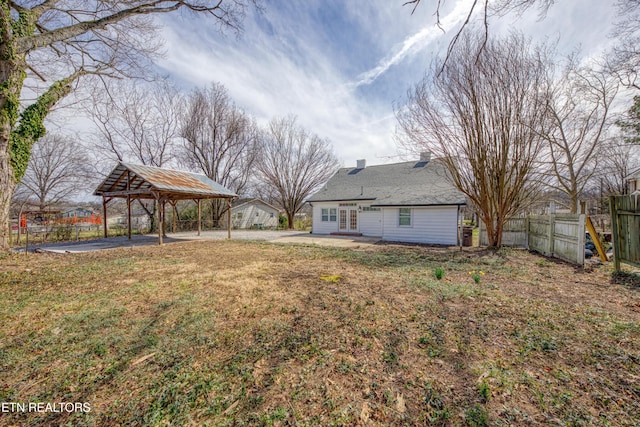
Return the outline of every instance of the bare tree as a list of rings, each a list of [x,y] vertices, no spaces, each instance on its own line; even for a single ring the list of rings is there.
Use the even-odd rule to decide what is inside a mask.
[[[640,43],[640,0],[618,0],[616,3],[620,19],[613,33],[618,42],[614,48],[613,53],[610,57],[610,66],[613,71],[619,78],[623,85],[631,88],[640,89],[637,79],[638,73],[640,69],[640,48],[638,47]]]
[[[156,29],[151,15],[182,10],[209,14],[221,28],[238,29],[249,0],[223,0],[212,2],[198,0],[148,1],[141,0],[123,1],[46,0],[42,1],[17,0],[2,3],[0,14],[0,249],[8,249],[8,226],[10,202],[16,184],[23,176],[28,164],[31,145],[45,134],[44,121],[53,105],[68,95],[82,76],[126,75],[132,73],[140,62],[156,53],[159,45]],[[31,99],[35,93],[35,101],[30,102],[20,96],[27,92]],[[30,84],[29,91],[23,91],[26,82]]]
[[[219,83],[212,83],[208,88],[194,90],[187,100],[180,134],[184,139],[184,149],[181,153],[180,161],[189,168],[203,174],[238,194],[243,193],[254,171],[253,166],[260,150],[259,131],[254,119],[235,105],[224,86]],[[212,217],[215,227],[227,208],[220,200],[215,198],[212,202]]]
[[[445,58],[442,62],[440,72],[447,62],[460,38],[462,37],[466,28],[472,25],[472,18],[475,12],[479,12],[482,16],[483,24],[482,40],[481,47],[478,51],[479,53],[488,41],[489,33],[489,17],[492,15],[505,15],[510,12],[523,13],[529,9],[537,7],[541,17],[545,16],[550,7],[557,1],[555,0],[473,0],[469,7],[466,18],[454,36],[449,44]],[[444,31],[440,17],[442,7],[446,1],[438,0],[435,7],[436,25]],[[412,15],[416,10],[423,0],[406,0],[402,6],[410,6]],[[636,0],[626,0],[629,1],[638,1]]]
[[[278,203],[286,213],[289,229],[294,229],[294,216],[302,207],[305,200],[334,174],[339,166],[339,162],[333,151],[329,141],[309,132],[297,124],[295,117],[272,119],[269,125],[265,137],[263,153],[258,164],[261,179],[268,185],[272,187]]]
[[[182,112],[183,104],[181,95],[176,88],[165,81],[144,84],[140,82],[127,81],[119,82],[114,81],[108,85],[105,92],[95,92],[90,105],[90,113],[98,134],[96,145],[104,157],[123,162],[129,161],[151,166],[161,167],[172,160],[180,132],[179,116]]]
[[[35,198],[40,210],[44,210],[51,205],[67,200],[82,189],[82,183],[87,181],[88,173],[87,167],[88,158],[84,149],[80,144],[71,142],[66,138],[60,135],[46,135],[34,144],[28,167],[15,192],[23,199]]]
[[[602,161],[599,168],[599,175],[597,176],[601,189],[602,195],[618,195],[626,193],[627,189],[627,184],[626,179],[629,175],[640,167],[640,149],[637,145],[626,143],[620,136],[611,138],[603,142],[603,149],[606,154],[602,156]]]
[[[429,149],[445,164],[453,182],[471,201],[481,220],[486,224],[490,247],[501,247],[504,224],[508,218],[519,213],[525,206],[533,201],[539,189],[537,182],[538,167],[537,160],[544,144],[538,134],[545,110],[544,100],[540,96],[546,80],[540,51],[532,51],[526,39],[515,34],[506,39],[484,43],[482,33],[474,37],[466,35],[457,46],[445,65],[437,64],[425,78],[409,91],[407,104],[396,112],[399,123],[399,142],[408,148],[417,151]]]
[[[568,195],[570,212],[577,213],[580,196],[591,179],[598,173],[599,163],[605,153],[603,143],[607,136],[607,132],[613,123],[610,112],[612,103],[618,91],[618,80],[606,71],[578,66],[576,58],[571,58],[559,78],[550,74],[548,107],[544,130],[541,136],[548,142],[547,153],[551,179],[545,180],[552,188]]]
[[[104,92],[95,93],[90,108],[91,116],[97,130],[96,146],[104,158],[122,162],[133,162],[151,166],[161,167],[172,161],[179,136],[180,128],[179,116],[183,108],[182,98],[179,92],[165,81],[146,84],[139,82],[125,81],[123,82],[111,82],[107,87],[106,97]],[[156,207],[155,202],[137,200],[149,218],[151,231],[155,230],[155,219]],[[108,162],[102,162],[109,168],[101,173],[109,173],[113,165]]]

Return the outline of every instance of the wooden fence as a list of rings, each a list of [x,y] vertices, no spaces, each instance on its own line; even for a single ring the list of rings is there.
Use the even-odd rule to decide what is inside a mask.
[[[544,215],[509,219],[505,225],[502,240],[503,246],[525,248],[538,252],[546,256],[555,257],[579,265],[584,265],[585,239],[585,214],[579,215]],[[486,227],[481,222],[480,231],[480,246],[488,245]]]
[[[614,255],[614,267],[615,271],[619,271],[621,261],[640,268],[640,198],[636,195],[628,195],[626,196],[610,196],[610,202]]]

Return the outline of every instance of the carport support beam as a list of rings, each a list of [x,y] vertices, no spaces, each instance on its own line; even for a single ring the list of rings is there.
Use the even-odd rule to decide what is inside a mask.
[[[228,198],[227,201],[227,220],[228,236],[229,241],[231,238],[231,199]]]
[[[131,195],[127,193],[127,218],[128,236],[128,240],[131,240],[132,229],[131,222]],[[128,169],[127,171],[127,192],[128,192],[132,189],[130,188],[131,180],[130,172]]]
[[[198,226],[197,235],[200,236],[201,234],[201,199],[197,199],[197,206]]]
[[[128,240],[131,240],[132,233],[131,216],[131,197],[129,194],[127,197],[127,212]]]
[[[158,217],[158,225],[157,223],[158,231],[158,244],[161,245],[163,244],[163,226],[162,209],[161,204],[159,198],[157,198],[155,204],[156,202],[156,209]]]
[[[107,201],[105,197],[103,195],[103,222],[104,238],[107,238],[108,236],[107,221]]]

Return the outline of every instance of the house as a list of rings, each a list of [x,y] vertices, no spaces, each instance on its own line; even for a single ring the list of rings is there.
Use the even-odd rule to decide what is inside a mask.
[[[324,187],[309,199],[313,207],[313,234],[349,234],[380,237],[384,240],[391,241],[431,244],[456,245],[459,241],[458,225],[461,218],[461,206],[467,205],[465,196],[454,187],[442,162],[431,158],[430,153],[422,153],[420,160],[415,161],[366,167],[366,160],[358,160],[356,168],[341,168]]]
[[[231,209],[231,224],[233,228],[240,229],[257,228],[261,229],[266,228],[276,228],[278,225],[279,210],[270,204],[259,199],[254,198],[252,199],[239,199],[233,202]]]
[[[638,194],[640,191],[640,169],[636,169],[635,171],[625,177],[625,179],[628,191],[628,194]]]
[[[60,214],[58,219],[56,222],[60,223],[69,224],[75,224],[79,223],[90,224],[101,224],[101,218],[100,214],[95,212],[91,209],[80,207],[75,207],[64,211]]]

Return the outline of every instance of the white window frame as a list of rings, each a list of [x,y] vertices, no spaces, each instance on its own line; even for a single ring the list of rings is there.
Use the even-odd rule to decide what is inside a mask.
[[[337,222],[337,208],[330,208],[329,211],[329,222]]]
[[[411,208],[399,208],[398,213],[398,226],[401,227],[412,227],[413,222],[412,218],[413,214],[413,209]],[[409,224],[402,224],[402,219],[408,219]]]
[[[324,222],[337,222],[337,208],[321,208],[321,221]]]

